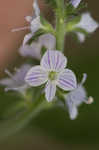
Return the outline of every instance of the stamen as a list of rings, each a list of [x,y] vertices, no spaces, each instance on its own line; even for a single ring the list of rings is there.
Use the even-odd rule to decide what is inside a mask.
[[[17,83],[18,81],[14,78],[13,74],[12,74],[6,69],[5,68],[5,73],[14,81]]]
[[[9,77],[13,78],[13,75],[6,69],[5,68],[5,72]]]
[[[87,104],[92,104],[94,101],[93,97],[91,95],[86,102],[85,100],[86,105]]]
[[[24,30],[30,29],[30,26],[26,26],[21,28],[12,29],[11,32],[16,32]]]
[[[83,85],[85,82],[87,78],[87,74],[85,73],[84,72],[82,80],[80,84]]]

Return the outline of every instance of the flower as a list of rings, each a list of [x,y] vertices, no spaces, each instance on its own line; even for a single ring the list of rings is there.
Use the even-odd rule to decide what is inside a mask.
[[[16,69],[16,73],[14,75],[12,74],[7,70],[6,71],[5,69],[6,75],[7,73],[10,78],[1,79],[0,82],[0,84],[6,86],[5,91],[14,90],[12,91],[17,91],[24,94],[25,91],[28,87],[29,86],[25,83],[24,78],[27,72],[31,67],[30,65],[26,64],[23,65],[19,68],[21,69]]]
[[[53,35],[49,34],[43,34],[45,35],[41,35],[38,40],[37,42],[32,42],[32,44],[30,45],[26,44],[21,46],[19,50],[20,55],[24,57],[28,57],[26,56],[38,59],[42,58],[41,57],[41,48],[44,47],[47,49],[54,49],[56,44],[56,39]]]
[[[86,73],[85,75],[84,73],[83,78],[80,84],[78,84],[77,88],[70,92],[69,94],[65,95],[66,103],[68,108],[69,114],[71,119],[73,120],[77,117],[78,113],[78,106],[80,106],[83,102],[87,104],[91,104],[93,102],[93,98],[91,97],[87,98],[87,94],[84,87],[83,86],[84,82],[85,83],[87,75],[86,77]]]
[[[40,65],[36,66],[31,68],[26,75],[25,80],[30,86],[35,86],[33,87],[39,86],[46,83],[45,90],[45,96],[48,102],[52,101],[55,96],[56,90],[56,86],[57,86],[62,89],[66,91],[70,91],[76,88],[76,78],[74,73],[70,70],[65,68],[67,64],[67,60],[65,56],[60,52],[56,50],[48,50],[43,56],[41,60],[41,61]]]
[[[40,29],[42,25],[41,26],[40,17],[40,10],[38,5],[37,0],[34,0],[33,5],[34,12],[34,16],[27,16],[25,17],[26,21],[30,23],[30,26],[28,26],[16,29],[13,29],[12,32],[23,30],[30,29],[31,32],[25,36],[23,41],[23,45],[27,43],[28,41],[29,40],[33,37],[34,33]]]
[[[26,20],[30,23],[30,27],[31,33],[27,34],[24,38],[23,43],[23,45],[27,43],[29,39],[31,39],[36,31],[38,31],[41,27],[42,26],[40,20],[40,10],[38,5],[37,0],[34,0],[33,5],[33,7],[35,15],[33,17],[29,16],[26,16]]]
[[[71,0],[70,3],[76,8],[77,8],[81,1],[82,0]]]
[[[99,26],[99,22],[98,24],[91,16],[90,13],[86,12],[88,13],[84,13],[82,14],[80,22],[73,27],[75,28],[79,28],[83,29],[87,32],[89,33],[93,33]],[[76,32],[77,35],[79,40],[81,41],[79,42],[84,42],[85,38],[85,34],[84,34],[80,32]]]

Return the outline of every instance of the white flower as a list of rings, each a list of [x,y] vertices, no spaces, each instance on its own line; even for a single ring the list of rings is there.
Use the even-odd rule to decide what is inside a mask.
[[[53,35],[49,34],[43,34],[45,35],[41,35],[39,38],[37,42],[32,42],[32,44],[30,45],[26,44],[21,46],[19,50],[20,55],[26,57],[30,57],[38,59],[42,58],[41,57],[41,48],[44,47],[49,50],[50,49],[54,49],[56,45],[56,39]]]
[[[55,96],[56,90],[56,86],[57,86],[62,89],[66,91],[70,91],[76,88],[76,78],[74,73],[70,70],[65,68],[67,64],[67,60],[65,56],[60,52],[55,50],[48,50],[44,55],[41,60],[41,62],[39,66],[32,67],[28,72],[25,78],[25,81],[31,86],[35,86],[33,87],[39,86],[46,83],[45,92],[45,94],[47,101],[52,101]]]
[[[89,33],[93,33],[99,26],[99,22],[98,24],[91,16],[90,13],[86,12],[88,13],[84,13],[82,14],[80,22],[73,27],[75,28],[79,28],[83,29],[87,32]],[[84,42],[85,38],[85,35],[83,33],[77,32],[76,33],[77,35],[79,40],[82,42]]]
[[[24,94],[25,90],[29,87],[28,86],[25,82],[24,79],[26,74],[31,67],[30,65],[26,64],[24,65],[23,65],[18,69],[16,69],[16,73],[14,75],[12,74],[7,70],[5,70],[5,73],[8,74],[9,78],[5,78],[0,80],[0,84],[4,86],[6,86],[5,91],[14,90],[12,91],[17,91]]]
[[[68,108],[69,114],[71,119],[73,120],[77,117],[78,113],[78,106],[80,106],[83,102],[87,104],[91,104],[93,102],[93,98],[91,97],[87,98],[87,94],[84,87],[83,86],[83,85],[85,81],[87,76],[86,75],[85,73],[81,83],[77,85],[79,86],[74,90],[65,96],[66,100],[66,103]]]
[[[82,0],[70,0],[70,3],[76,8],[77,8],[81,1]]]

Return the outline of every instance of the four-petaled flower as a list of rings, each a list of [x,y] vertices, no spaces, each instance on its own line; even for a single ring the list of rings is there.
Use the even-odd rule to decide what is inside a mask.
[[[71,0],[70,2],[76,9],[78,7],[81,1],[82,0]]]
[[[16,69],[16,73],[14,75],[12,74],[7,70],[5,70],[6,74],[9,74],[7,75],[11,78],[5,78],[0,80],[0,84],[6,86],[5,91],[7,91],[11,90],[21,92],[19,93],[24,94],[27,88],[29,87],[24,80],[24,79],[26,75],[26,74],[31,67],[31,65],[26,64],[22,65],[19,69]]]
[[[85,74],[84,74],[83,78],[80,84],[78,84],[77,88],[74,90],[70,92],[70,93],[65,96],[67,106],[69,113],[71,119],[73,120],[77,117],[78,113],[78,106],[80,106],[83,102],[87,104],[91,104],[93,102],[93,98],[91,97],[89,97],[88,99],[87,94],[84,87],[83,86],[83,85],[86,80],[87,75]]]
[[[76,80],[75,74],[70,70],[65,68],[67,64],[67,60],[65,56],[60,52],[56,50],[48,50],[43,56],[41,60],[41,61],[40,65],[33,67],[29,70],[25,78],[25,81],[31,86],[35,86],[33,87],[39,86],[46,83],[45,92],[45,94],[47,101],[52,101],[55,96],[56,90],[56,86],[57,86],[62,89],[66,91],[70,91],[75,89],[77,85]]]

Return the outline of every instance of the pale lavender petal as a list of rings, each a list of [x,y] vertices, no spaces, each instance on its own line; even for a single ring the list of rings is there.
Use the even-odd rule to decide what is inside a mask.
[[[31,65],[27,64],[22,65],[19,69],[16,69],[16,72],[13,76],[13,80],[17,82],[17,84],[21,85],[25,84],[25,83],[24,79],[27,73],[31,67]]]
[[[44,55],[42,58],[41,62],[41,66],[45,69],[54,71],[58,71],[58,72],[66,67],[67,61],[66,57],[60,52],[56,50],[48,50]]]
[[[39,16],[35,18],[31,21],[31,28],[30,26],[31,30],[32,34],[33,34],[41,28],[40,16]]]
[[[28,41],[32,38],[33,34],[29,33],[30,34],[25,35],[23,42],[23,45],[27,44]]]
[[[53,82],[51,82],[49,81],[46,86],[45,91],[46,98],[48,102],[50,102],[54,99],[56,91],[56,84]]]
[[[6,86],[10,86],[11,87],[15,85],[15,83],[12,79],[8,78],[5,78],[0,80],[0,85]]]
[[[66,91],[70,91],[75,89],[76,87],[77,89],[77,83],[75,74],[70,70],[68,69],[63,69],[65,70],[61,72],[58,79],[57,84],[57,86],[61,88]]]
[[[36,67],[32,67],[28,72],[25,78],[25,81],[31,86],[35,86],[33,87],[38,86],[39,86],[47,82],[48,78],[48,73],[47,72],[43,70],[41,66],[34,66]]]
[[[40,9],[38,5],[38,1],[36,0],[34,0],[33,4],[33,8],[36,16],[39,16],[40,14]]]
[[[48,50],[53,49],[51,50],[55,49],[56,45],[56,39],[53,35],[49,34],[43,34],[45,35],[41,35],[39,39],[39,41],[41,45],[42,46],[43,46]]]
[[[77,8],[81,1],[82,0],[70,0],[71,4],[76,8]]]
[[[19,50],[20,55],[24,57],[28,57],[35,58],[39,60],[41,57],[40,50],[41,52],[41,45],[38,43],[34,42],[30,45],[28,45],[26,44],[21,46]]]
[[[80,22],[75,26],[83,29],[84,29],[88,32],[91,33],[95,31],[99,26],[99,22],[98,24],[91,16],[90,13],[86,12],[88,13],[83,13],[81,17],[81,18]]]
[[[71,120],[77,119],[76,118],[78,114],[78,111],[76,106],[71,102],[73,101],[67,100],[66,101],[66,102],[68,110],[70,117]]]
[[[15,69],[16,71],[16,73],[12,74],[8,71],[5,72],[9,75],[9,78],[2,79],[0,80],[0,84],[6,86],[5,91],[13,90],[16,91],[14,90],[18,91],[18,89],[22,89],[23,90],[24,88],[24,91],[27,87],[26,82],[25,84],[24,78],[27,72],[31,67],[30,65],[26,64],[24,65],[22,65],[21,68],[17,69]]]
[[[80,85],[81,86],[79,86],[74,90],[68,94],[66,95],[66,99],[67,101],[71,101],[75,106],[79,106],[80,105],[84,102],[85,102],[87,98],[87,94],[84,87]]]

